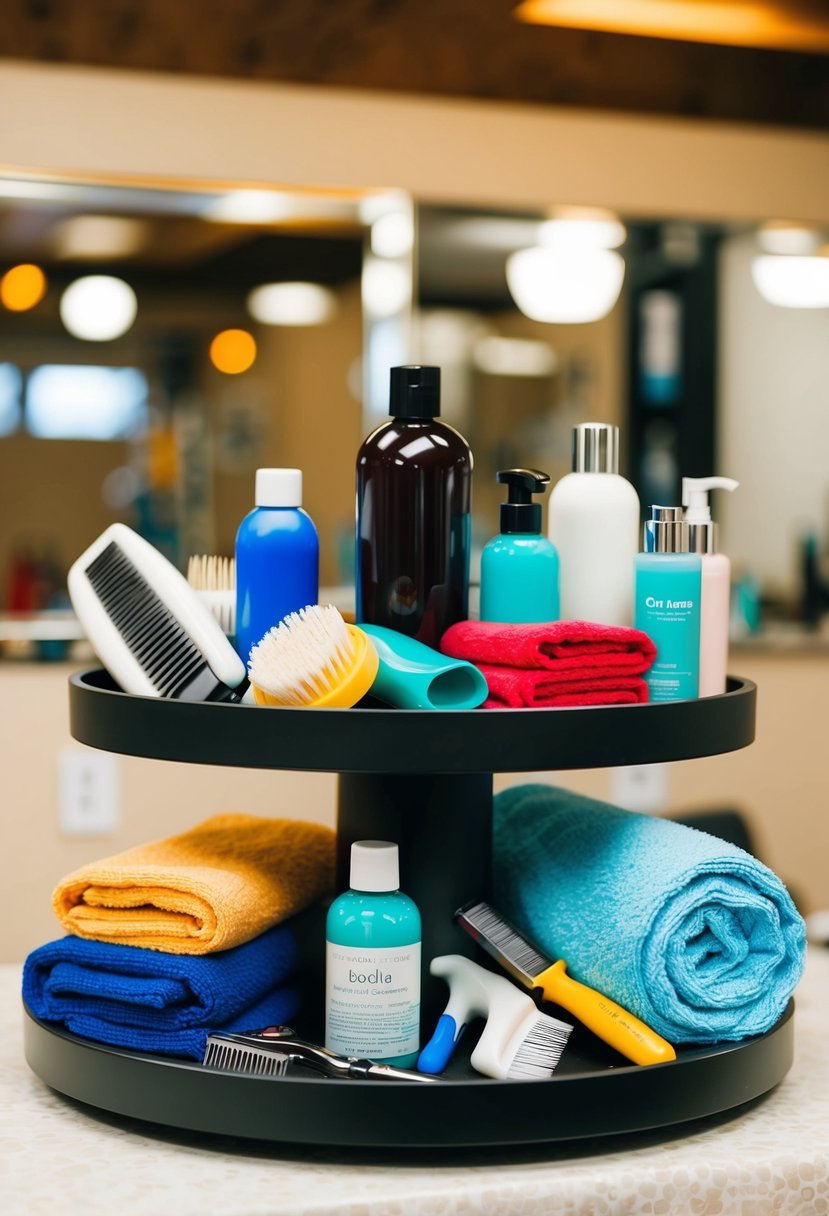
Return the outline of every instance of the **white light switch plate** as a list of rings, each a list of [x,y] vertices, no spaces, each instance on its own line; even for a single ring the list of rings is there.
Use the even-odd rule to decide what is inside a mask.
[[[104,836],[113,834],[120,824],[120,771],[117,757],[112,754],[82,747],[62,748],[58,755],[58,785],[59,829],[64,836]]]

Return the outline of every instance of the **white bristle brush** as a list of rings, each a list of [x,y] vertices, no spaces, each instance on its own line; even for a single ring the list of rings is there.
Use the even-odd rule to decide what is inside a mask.
[[[346,622],[335,606],[310,605],[290,614],[274,627],[252,648],[247,669],[257,704],[274,706],[347,708],[354,705],[368,692],[376,677],[379,665],[378,654],[369,636],[357,627]]]
[[[186,577],[188,582],[196,591],[201,599],[210,610],[227,635],[233,635],[235,631],[236,589],[235,558],[212,555],[193,555],[188,560]]]
[[[417,1066],[419,1071],[434,1074],[442,1073],[451,1057],[466,1026],[472,1019],[482,1017],[486,1019],[484,1028],[470,1058],[471,1067],[491,1078],[532,1080],[549,1078],[556,1068],[573,1028],[570,1024],[540,1012],[530,996],[522,992],[505,977],[492,973],[471,960],[459,955],[446,955],[431,959],[430,974],[445,978],[450,990],[449,1000],[431,1038],[419,1055]]]

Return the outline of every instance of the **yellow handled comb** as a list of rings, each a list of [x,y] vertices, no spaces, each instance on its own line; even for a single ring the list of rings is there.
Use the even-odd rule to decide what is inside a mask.
[[[560,960],[553,962],[538,952],[521,934],[486,903],[479,902],[459,909],[455,914],[458,922],[505,970],[525,988],[541,990],[545,999],[555,1003],[572,1014],[597,1036],[635,1063],[645,1065],[667,1062],[676,1059],[675,1049],[667,1041],[634,1015],[604,995],[567,975],[565,962]]]

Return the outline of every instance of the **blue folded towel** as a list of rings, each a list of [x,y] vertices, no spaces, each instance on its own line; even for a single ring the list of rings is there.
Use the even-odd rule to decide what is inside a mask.
[[[71,1033],[103,1043],[153,1054],[180,1055],[202,1060],[208,1034],[216,1030],[248,1030],[288,1022],[296,1013],[299,1001],[295,989],[280,986],[295,970],[298,953],[295,937],[288,925],[280,924],[246,943],[226,950],[199,956],[166,953],[147,948],[106,943],[69,936],[36,948],[24,962],[22,992],[27,1007],[39,1019],[63,1024]]]
[[[805,958],[805,926],[781,880],[769,869],[743,850],[703,832],[670,821],[631,812],[554,787],[531,784],[508,789],[494,799],[493,905],[549,957],[565,961],[571,974],[631,1010],[671,1042],[705,1043],[737,1040],[769,1030],[780,1017],[801,976]]]

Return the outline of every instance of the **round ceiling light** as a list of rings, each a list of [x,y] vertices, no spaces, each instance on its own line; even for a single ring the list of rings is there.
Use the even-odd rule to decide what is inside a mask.
[[[829,256],[789,256],[761,255],[752,260],[751,271],[755,286],[766,301],[777,306],[805,309],[829,307]]]
[[[507,258],[506,275],[510,291],[519,309],[528,317],[539,322],[565,324],[595,322],[609,313],[619,297],[624,276],[625,262],[618,253],[606,249],[588,248],[566,251],[554,247],[538,246],[518,251]]]
[[[0,279],[0,301],[10,311],[23,312],[34,308],[44,297],[47,287],[46,277],[41,268],[34,264],[24,263],[10,268]]]
[[[210,343],[209,356],[215,368],[224,374],[235,375],[247,371],[253,364],[256,358],[257,350],[255,339],[248,331],[240,329],[227,329],[216,334]]]
[[[137,299],[135,293],[128,283],[119,278],[103,275],[92,275],[77,279],[66,288],[61,297],[59,309],[62,322],[69,333],[78,338],[90,341],[110,341],[122,336],[132,326],[137,314]]]
[[[308,326],[321,324],[331,319],[337,310],[336,297],[331,290],[316,283],[298,281],[263,284],[249,293],[246,305],[251,316],[262,324],[280,326]]]

